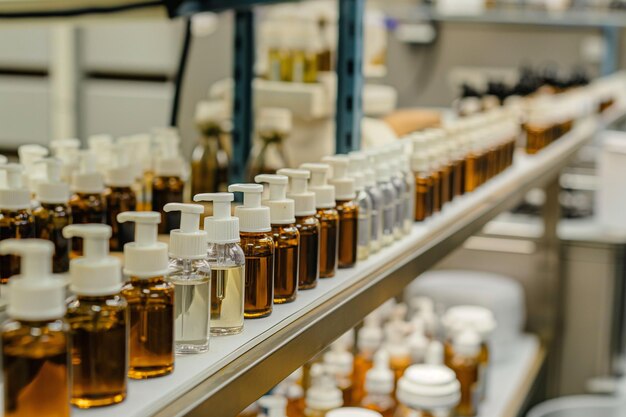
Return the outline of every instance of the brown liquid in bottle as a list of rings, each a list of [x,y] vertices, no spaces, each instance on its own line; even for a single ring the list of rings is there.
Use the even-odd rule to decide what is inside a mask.
[[[450,201],[450,180],[451,168],[449,164],[445,163],[440,166],[440,203],[442,207]]]
[[[137,206],[137,200],[134,191],[129,187],[110,187],[104,193],[107,205],[107,224],[111,226],[112,230],[112,235],[109,241],[111,251],[122,251],[125,244],[134,241],[134,227],[132,223],[120,223],[116,220],[118,214],[125,211],[135,211]]]
[[[166,213],[162,211],[165,204],[174,202],[181,203],[183,202],[184,181],[181,178],[174,176],[165,177],[159,176],[154,178],[152,186],[152,210],[161,213],[161,223],[159,224],[158,231],[159,234],[167,234],[172,230],[180,228],[180,211],[173,211]]]
[[[103,195],[99,193],[76,193],[70,199],[69,204],[72,214],[72,220],[73,224],[97,223],[102,224],[106,222],[106,201]],[[83,248],[82,238],[72,238],[71,246],[72,248],[70,255],[72,258],[82,256]]]
[[[35,416],[58,417],[70,417],[70,378],[69,337],[66,324],[60,320],[50,322],[37,322],[15,321],[5,324],[2,336],[2,353],[4,368],[4,417],[31,417]]]
[[[24,209],[18,210],[0,210],[0,241],[11,238],[23,239],[35,237],[35,222],[33,217],[29,210]],[[2,255],[0,258],[0,284],[6,284],[11,276],[16,275],[20,273],[20,260],[19,256],[13,255]]]
[[[272,225],[273,238],[275,246],[274,255],[275,259],[274,280],[274,303],[281,304],[291,302],[296,300],[299,280],[298,274],[299,272],[298,262],[299,252],[299,232],[295,225],[290,224],[284,225]]]
[[[269,233],[262,233],[240,232],[241,239],[240,244],[244,252],[245,258],[245,284],[244,317],[249,319],[265,317],[271,314],[273,308],[274,288],[274,241]]]
[[[352,397],[353,405],[359,405],[364,397],[365,395],[365,380],[366,374],[373,366],[373,352],[359,352],[354,359],[352,380],[353,378],[353,384]]]
[[[336,208],[339,216],[339,228],[338,251],[338,268],[348,268],[354,266],[357,260],[357,244],[358,238],[357,234],[358,220],[358,205],[352,200],[338,200]]]
[[[477,188],[478,184],[477,178],[479,169],[478,164],[478,156],[472,153],[467,156],[465,164],[465,192],[472,192]]]
[[[126,396],[128,365],[129,311],[126,300],[116,295],[95,297],[80,296],[69,303],[66,318],[70,326],[72,345],[72,404],[80,408],[103,406],[122,402]]]
[[[127,301],[130,311],[130,333],[129,340],[130,360],[128,376],[134,379],[144,379],[166,375],[172,372],[174,367],[174,286],[162,277],[158,277],[143,279],[131,276],[131,280],[124,288],[121,294]]]
[[[432,207],[431,211],[433,214],[439,212],[441,209],[441,176],[439,170],[433,170],[431,175],[432,179]]]
[[[474,403],[477,398],[474,394],[477,388],[478,378],[478,368],[476,358],[466,358],[454,355],[446,365],[454,371],[461,386],[461,398],[459,403],[456,408],[456,415],[462,417],[468,417],[475,416],[477,412],[477,407],[479,405]]]
[[[53,255],[53,273],[62,273],[69,271],[69,255],[70,249],[69,240],[62,236],[62,229],[72,223],[71,211],[68,205],[62,204],[57,204],[41,203],[41,206],[34,210],[33,215],[35,222],[35,237],[51,241],[55,247],[55,251]]]
[[[337,249],[339,226],[339,216],[337,211],[333,208],[321,208],[317,210],[316,216],[320,223],[320,227],[319,266],[319,274],[320,278],[329,278],[334,276],[338,265],[338,247]]]
[[[300,234],[299,265],[299,279],[298,290],[304,290],[311,289],[316,287],[318,282],[319,274],[320,227],[320,223],[315,216],[303,216],[301,217],[296,217],[296,226]]]
[[[464,165],[465,159],[456,159],[453,166],[454,174],[454,179],[452,187],[452,192],[453,198],[464,194]]]
[[[526,154],[535,154],[545,147],[549,141],[549,128],[543,126],[539,127],[530,125],[525,125],[526,135]]]
[[[414,221],[422,221],[431,215],[432,203],[432,178],[426,173],[415,173],[415,206]]]
[[[222,132],[219,126],[211,125],[213,126],[207,126],[207,130],[200,139],[200,143],[194,148],[191,158],[191,188],[192,196],[200,193],[213,192],[226,192],[228,185],[228,168],[229,160],[227,151],[223,148],[221,138]]]

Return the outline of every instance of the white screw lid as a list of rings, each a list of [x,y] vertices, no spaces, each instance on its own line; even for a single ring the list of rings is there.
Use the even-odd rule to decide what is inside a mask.
[[[185,162],[182,157],[178,156],[174,156],[172,157],[167,157],[157,158],[155,165],[155,175],[163,177],[182,177],[185,173]]]
[[[364,350],[375,351],[379,349],[383,341],[383,330],[379,325],[375,324],[370,324],[366,323],[359,331],[357,337],[357,348],[360,350]]]
[[[307,391],[305,401],[306,407],[315,410],[330,410],[341,407],[343,404],[343,395],[341,390],[337,388],[334,378],[324,372],[315,379],[312,386]]]
[[[365,389],[368,394],[379,394],[383,395],[392,393],[394,389],[394,373],[389,367],[389,356],[387,352],[381,349],[374,355],[374,366],[366,373],[365,384]]]
[[[286,193],[288,182],[288,177],[283,175],[269,174],[262,174],[255,177],[255,182],[260,183],[267,183],[269,186],[269,190],[270,196],[268,200],[264,200],[263,204],[270,208],[270,214],[271,224],[290,224],[295,223],[295,204],[294,200],[286,198]]]
[[[411,155],[411,167],[412,171],[421,173],[429,171],[431,163],[430,162],[430,157],[429,153],[423,150],[418,150]]]
[[[28,209],[30,206],[30,191],[22,186],[22,173],[24,168],[22,165],[13,163],[0,165],[0,171],[4,171],[6,174],[6,188],[0,188],[0,209],[13,210],[17,210]]]
[[[0,254],[6,255],[11,254],[21,256],[21,274],[12,277],[9,283],[9,304],[7,312],[10,317],[20,320],[50,320],[63,318],[66,310],[65,295],[65,281],[59,276],[52,273],[52,257],[54,250],[54,244],[50,241],[39,239],[7,239],[0,242]]]
[[[476,357],[480,353],[481,345],[482,340],[477,332],[473,330],[469,329],[468,330],[464,330],[456,334],[452,338],[452,345],[455,352],[459,355],[465,357]]]
[[[316,214],[316,204],[315,193],[311,191],[308,191],[308,180],[311,175],[309,171],[304,169],[291,169],[286,168],[277,170],[277,174],[287,176],[291,181],[290,189],[286,197],[293,199],[295,204],[295,216],[310,216]]]
[[[398,382],[396,394],[399,401],[410,408],[422,410],[445,409],[451,409],[457,405],[460,399],[460,384],[452,370],[444,366],[438,365],[412,365],[405,372]]]
[[[123,272],[128,275],[140,278],[149,278],[166,275],[168,272],[168,248],[167,244],[157,241],[158,225],[161,221],[161,215],[157,212],[142,212],[129,211],[118,214],[117,220],[120,224],[129,221],[135,222],[135,241],[124,244],[124,255],[125,263]]]
[[[353,355],[343,348],[342,344],[333,343],[330,350],[324,354],[323,359],[328,371],[330,371],[333,375],[348,376],[352,373],[353,365]]]
[[[122,287],[121,262],[115,257],[109,255],[109,239],[112,234],[111,226],[102,224],[76,224],[67,226],[63,230],[64,238],[82,237],[84,242],[84,256],[70,261],[70,290],[79,295],[96,296],[118,294]]]
[[[365,186],[365,176],[364,167],[366,164],[366,156],[362,152],[354,151],[349,153],[349,175],[354,179],[355,185],[355,189],[358,191],[363,190]]]
[[[202,259],[206,257],[206,238],[207,234],[204,230],[200,230],[200,217],[204,212],[204,207],[198,204],[168,203],[162,208],[166,212],[179,211],[181,214],[180,229],[171,230],[170,234],[169,255],[171,258],[192,259]]]
[[[347,176],[347,172],[349,163],[349,158],[344,155],[337,155],[333,156],[325,156],[322,160],[330,165],[331,165],[333,172],[332,177],[329,181],[330,184],[335,186],[336,200],[352,200],[356,198],[355,185],[355,179]]]
[[[61,181],[61,173],[62,161],[56,158],[44,158],[36,162],[39,164],[45,164],[46,172],[46,180],[37,184],[36,191],[36,195],[38,200],[43,203],[54,204],[64,204],[68,202],[70,195],[69,185],[66,183]]]
[[[300,166],[301,169],[308,170],[311,174],[309,189],[315,193],[316,208],[331,208],[335,207],[335,187],[328,184],[328,179],[330,172],[330,167],[328,164],[318,163],[305,163]]]
[[[136,168],[139,165],[131,166],[128,159],[133,155],[128,153],[130,145],[134,148],[133,142],[123,141],[111,146],[111,159],[105,173],[105,184],[112,187],[128,187],[132,186],[137,175]]]
[[[195,122],[199,125],[206,125],[211,124],[218,125],[230,118],[230,113],[226,102],[222,100],[203,100],[196,103],[195,116]]]
[[[261,199],[263,191],[263,186],[259,184],[231,184],[228,188],[229,192],[243,192],[243,204],[235,207],[235,216],[239,218],[240,232],[271,232],[270,211],[269,207],[261,206]]]
[[[463,305],[448,308],[442,319],[443,324],[450,335],[460,330],[469,329],[476,331],[483,341],[488,339],[490,335],[496,327],[496,320],[491,310],[481,306]]]
[[[85,193],[102,193],[104,190],[104,184],[102,175],[96,171],[96,155],[91,151],[86,150],[79,152],[79,167],[78,172],[74,172],[72,179],[72,188],[74,192]]]
[[[26,144],[18,147],[18,151],[19,163],[24,166],[25,169],[23,173],[24,181],[27,188],[35,193],[37,186],[37,184],[45,179],[45,171],[36,163],[48,155],[49,153],[48,149],[43,146],[36,144]]]
[[[375,411],[367,409],[354,407],[344,407],[333,410],[326,413],[326,417],[382,417],[382,415]]]
[[[204,218],[204,229],[207,235],[207,242],[220,244],[235,243],[240,242],[239,227],[239,218],[231,216],[231,202],[234,201],[234,195],[231,193],[204,193],[195,195],[193,200],[197,202],[202,201],[213,201],[213,216]]]

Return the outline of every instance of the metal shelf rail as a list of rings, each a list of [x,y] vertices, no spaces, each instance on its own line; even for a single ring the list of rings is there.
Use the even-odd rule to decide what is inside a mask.
[[[316,290],[302,291],[294,303],[276,306],[272,316],[259,320],[247,320],[243,333],[239,335],[212,339],[210,353],[177,357],[176,368],[172,375],[151,380],[130,382],[128,399],[121,404],[103,409],[74,410],[73,417],[101,417],[120,414],[129,417],[190,415],[195,416],[228,416],[235,415],[361,320],[366,315],[389,298],[399,294],[406,285],[451,252],[498,214],[514,206],[530,189],[552,184],[570,158],[600,130],[626,114],[626,108],[613,108],[603,116],[592,117],[578,123],[570,133],[535,156],[518,155],[512,167],[474,192],[459,198],[445,207],[442,212],[425,222],[414,226],[411,234],[350,269],[340,270],[335,278],[321,280]]]

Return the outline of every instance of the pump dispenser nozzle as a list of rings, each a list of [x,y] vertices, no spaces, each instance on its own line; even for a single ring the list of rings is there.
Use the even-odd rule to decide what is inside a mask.
[[[394,372],[389,368],[390,358],[388,352],[381,348],[374,356],[374,363],[373,368],[366,373],[365,385],[365,389],[368,394],[390,395],[394,389]]]
[[[7,239],[0,242],[0,254],[4,255],[13,254],[21,257],[21,273],[9,282],[9,304],[7,312],[10,317],[23,320],[48,320],[62,318],[66,310],[64,280],[52,273],[52,255],[54,251],[54,245],[50,241],[39,239]]]
[[[190,259],[201,259],[206,257],[206,232],[199,229],[200,217],[204,212],[204,206],[196,204],[169,203],[164,206],[163,211],[168,212],[177,211],[181,212],[181,216],[180,229],[172,230],[170,234],[169,256],[173,258]]]
[[[148,278],[165,275],[168,271],[168,249],[167,244],[157,241],[158,225],[161,221],[161,215],[156,212],[140,212],[131,211],[118,214],[117,220],[120,224],[129,221],[135,222],[135,241],[124,245],[125,264],[124,269],[125,274],[141,278]]]
[[[65,204],[68,202],[70,195],[69,185],[61,180],[61,176],[62,160],[55,158],[42,158],[35,163],[40,164],[44,164],[46,169],[46,180],[37,184],[36,194],[39,201],[43,203],[56,204]]]
[[[193,199],[197,202],[202,201],[213,201],[213,216],[204,218],[204,229],[207,234],[207,242],[221,244],[236,243],[240,241],[239,230],[239,218],[231,216],[231,202],[234,201],[234,195],[231,193],[205,193],[195,195]]]
[[[72,181],[72,187],[75,192],[84,193],[102,193],[104,189],[103,179],[101,174],[96,171],[96,155],[91,151],[85,150],[79,152],[79,170],[73,174]]]
[[[270,208],[270,214],[271,224],[288,224],[295,223],[295,204],[293,200],[286,197],[286,194],[288,182],[288,177],[283,175],[267,174],[263,174],[255,176],[255,182],[260,183],[267,183],[269,187],[270,196],[268,200],[264,200],[263,203]]]
[[[314,192],[308,190],[308,180],[312,174],[308,170],[302,169],[291,169],[286,168],[277,170],[277,174],[289,177],[291,182],[290,189],[286,197],[293,199],[295,203],[295,216],[310,216],[315,214],[316,203],[315,194]]]
[[[235,207],[235,216],[239,218],[241,232],[249,232],[253,233],[262,232],[271,232],[270,211],[269,207],[261,205],[261,201],[263,190],[263,186],[259,184],[233,184],[228,187],[229,192],[243,192],[243,204]]]
[[[114,187],[129,187],[133,185],[135,177],[137,176],[136,168],[130,165],[128,159],[128,141],[123,141],[112,145],[110,147],[112,158],[109,162],[109,166],[106,172],[106,185]]]
[[[9,163],[8,164],[0,165],[0,171],[6,172],[6,188],[0,189],[0,209],[15,210],[28,209],[30,206],[30,193],[22,184],[22,173],[24,168],[21,164]]]
[[[305,163],[300,166],[301,169],[308,170],[311,174],[309,189],[315,193],[316,203],[316,208],[334,208],[336,204],[335,201],[335,187],[328,184],[328,178],[330,174],[330,165],[322,163]]]
[[[75,237],[83,237],[83,257],[72,260],[70,264],[70,288],[75,294],[91,296],[111,295],[120,292],[122,285],[121,264],[118,259],[109,255],[109,240],[112,233],[110,225],[94,224],[75,224],[63,228],[63,236],[68,239]]]
[[[355,187],[355,179],[347,176],[349,163],[349,158],[345,155],[336,155],[334,156],[327,156],[322,159],[322,161],[328,163],[333,169],[332,179],[328,180],[330,184],[335,186],[336,200],[352,200],[356,198]]]

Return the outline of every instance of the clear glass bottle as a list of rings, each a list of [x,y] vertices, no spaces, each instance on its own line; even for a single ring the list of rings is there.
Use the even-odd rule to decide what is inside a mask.
[[[382,209],[382,247],[389,246],[395,239],[394,233],[396,222],[396,207],[395,202],[397,198],[396,188],[391,184],[390,177],[390,169],[386,164],[382,163],[377,165],[376,170],[378,185],[382,195],[383,206]]]
[[[406,155],[402,154],[400,156],[400,160],[402,168],[401,172],[403,176],[405,184],[405,199],[404,197],[405,204],[403,228],[403,233],[406,235],[410,234],[412,230],[414,222],[413,214],[415,211],[415,188],[416,186],[413,174],[410,168],[409,159]]]
[[[373,203],[371,197],[365,190],[365,176],[363,170],[363,162],[365,162],[365,156],[359,153],[354,152],[349,155],[349,174],[354,180],[356,196],[355,201],[359,208],[358,217],[358,229],[357,234],[358,238],[357,247],[357,260],[365,260],[369,256],[372,237],[372,217]]]
[[[259,111],[257,130],[258,138],[255,142],[251,151],[249,159],[246,166],[246,178],[249,182],[253,182],[255,177],[262,174],[274,174],[278,169],[287,167],[290,165],[284,149],[284,142],[288,137],[291,132],[292,123],[290,110],[280,108],[263,108]]]
[[[392,174],[390,179],[396,193],[394,227],[394,235],[395,239],[400,239],[403,235],[406,203],[405,205],[406,185],[403,176],[397,171]]]

